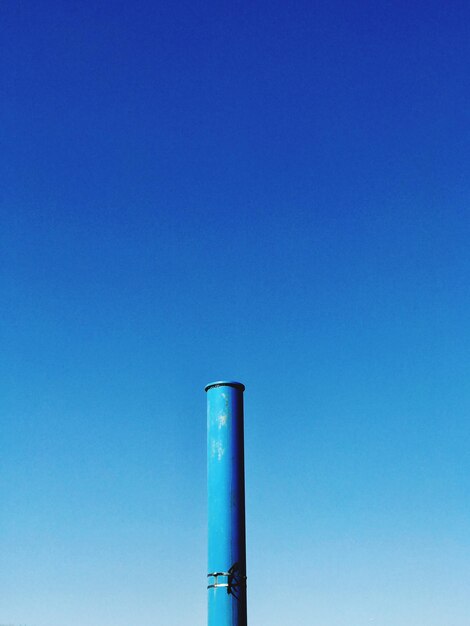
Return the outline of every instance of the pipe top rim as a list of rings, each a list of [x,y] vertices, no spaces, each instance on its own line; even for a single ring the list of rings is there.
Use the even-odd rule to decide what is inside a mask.
[[[205,388],[206,393],[210,388],[215,387],[226,386],[233,387],[239,389],[243,392],[245,389],[245,385],[239,382],[233,381],[216,381],[218,382],[213,382],[206,385]]]

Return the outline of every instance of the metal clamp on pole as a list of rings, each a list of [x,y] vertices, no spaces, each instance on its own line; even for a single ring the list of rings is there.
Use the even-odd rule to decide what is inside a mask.
[[[219,583],[218,581],[218,577],[221,576],[229,577],[232,575],[228,572],[216,572],[206,575],[209,577],[214,577],[215,579],[214,583],[207,586],[207,588],[227,587],[227,589],[230,585],[230,583]]]
[[[237,590],[241,583],[244,583],[246,586],[246,581],[247,577],[245,575],[241,575],[237,573],[237,568],[232,566],[228,572],[216,572],[208,574],[208,578],[212,577],[215,579],[213,583],[207,586],[208,589],[213,588],[227,588],[227,594],[233,593]],[[218,580],[219,576],[227,577],[227,582],[219,582]]]

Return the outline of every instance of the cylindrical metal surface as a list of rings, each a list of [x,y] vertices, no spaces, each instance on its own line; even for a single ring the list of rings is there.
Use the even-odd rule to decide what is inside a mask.
[[[206,386],[207,398],[208,474],[208,626],[247,626],[246,598],[246,561],[245,528],[243,393],[245,388],[241,383],[231,382],[217,382]]]

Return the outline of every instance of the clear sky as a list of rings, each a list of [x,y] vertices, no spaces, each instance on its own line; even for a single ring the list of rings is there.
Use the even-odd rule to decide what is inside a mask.
[[[470,391],[469,387],[470,223],[470,7],[468,2],[363,2],[61,1],[5,0],[0,3],[0,265],[1,269],[0,566],[0,624],[35,626],[205,626],[206,616],[206,516],[205,383],[224,378],[245,382],[249,618],[251,626],[468,626],[470,617]]]

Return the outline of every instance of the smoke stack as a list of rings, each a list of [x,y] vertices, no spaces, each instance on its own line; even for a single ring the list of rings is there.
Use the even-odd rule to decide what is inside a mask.
[[[245,492],[244,485],[244,424],[243,399],[244,385],[237,382],[215,382],[206,386],[207,399],[208,491],[208,626],[247,626],[246,592]]]

